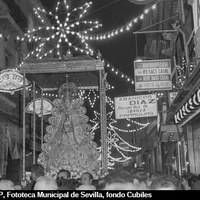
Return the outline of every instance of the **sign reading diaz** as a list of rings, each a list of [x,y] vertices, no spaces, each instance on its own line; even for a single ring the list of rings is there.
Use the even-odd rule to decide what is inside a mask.
[[[149,94],[147,95],[130,96],[120,97],[115,98],[115,117],[116,119],[135,118],[146,117],[157,116],[157,99],[156,94]]]

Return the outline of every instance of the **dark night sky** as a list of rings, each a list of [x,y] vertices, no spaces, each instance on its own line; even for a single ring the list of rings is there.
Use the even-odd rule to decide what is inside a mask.
[[[132,3],[127,0],[92,0],[93,3],[88,11],[87,15],[84,19],[96,21],[97,19],[103,26],[96,31],[96,33],[103,33],[115,29],[124,25],[128,22],[135,17],[139,16],[144,11],[144,6],[136,5]],[[122,72],[132,78],[133,74],[133,62],[135,58],[136,54],[135,38],[132,32],[140,29],[140,21],[130,29],[130,30],[112,38],[106,40],[89,42],[90,46],[96,51],[99,49],[101,51],[103,58],[110,62],[110,64],[117,68]],[[111,85],[114,85],[116,89],[114,96],[118,96],[122,93],[126,92],[127,85],[126,81],[115,75],[110,72],[108,75],[108,80]],[[47,10],[51,11],[56,4],[57,0],[40,0]],[[138,55],[143,56],[143,46],[145,42],[144,37],[138,34]],[[78,6],[83,4],[89,1],[83,0],[72,0],[72,6]]]

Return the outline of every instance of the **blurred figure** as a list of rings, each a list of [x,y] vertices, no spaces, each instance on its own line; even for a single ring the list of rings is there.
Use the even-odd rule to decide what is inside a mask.
[[[56,180],[58,185],[58,189],[61,190],[75,190],[76,188],[79,184],[79,182],[77,180],[71,179],[71,173],[67,170],[63,169],[58,172]]]
[[[0,190],[15,190],[15,188],[14,183],[10,180],[0,180]]]
[[[161,177],[159,174],[155,173],[150,173],[148,177],[147,178],[147,188],[149,188],[154,180],[159,179],[157,178]]]
[[[169,178],[165,177],[160,177],[160,178],[153,180],[151,185],[150,188],[150,189],[155,190],[177,190],[177,187],[176,186]]]
[[[93,180],[93,178],[92,174],[88,173],[90,172],[86,172],[82,174],[80,182],[81,185],[75,189],[80,190],[96,190],[96,187],[92,184]]]
[[[136,188],[133,183],[133,179],[131,173],[127,172],[129,171],[121,170],[115,170],[110,173],[105,177],[105,181],[104,183],[105,187],[102,189],[107,190],[136,190]]]
[[[63,169],[59,171],[57,175],[57,178],[58,180],[62,178],[66,180],[69,180],[71,177],[71,173],[67,170]]]
[[[45,177],[40,177],[40,179],[36,181],[35,185],[34,186],[34,190],[58,190],[58,186],[56,180],[50,177],[49,177],[43,176]]]
[[[43,166],[39,164],[36,164],[32,166],[31,169],[31,175],[30,179],[31,179],[29,183],[28,181],[28,184],[22,189],[27,190],[33,190],[35,182],[39,179],[39,178],[44,176],[44,170]]]
[[[133,173],[133,183],[138,189],[139,190],[146,190],[147,188],[147,176],[148,178],[147,173],[143,168],[139,168],[135,169],[132,173]]]
[[[56,179],[59,190],[71,189],[71,186],[69,180],[71,176],[70,172],[67,170],[62,169],[62,170],[59,171],[57,175],[57,178]]]
[[[97,189],[98,190],[103,190],[101,189],[105,188],[106,184],[106,179],[105,178],[101,178],[98,180]]]
[[[192,174],[188,180],[188,185],[191,189],[193,185],[199,180],[197,176],[194,174]]]
[[[22,186],[20,185],[15,185],[14,184],[15,190],[22,190]]]
[[[191,190],[200,190],[200,180],[196,182],[192,185]]]

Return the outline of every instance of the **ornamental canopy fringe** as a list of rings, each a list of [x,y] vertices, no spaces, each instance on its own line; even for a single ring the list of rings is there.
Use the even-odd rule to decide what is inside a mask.
[[[188,117],[195,111],[199,108],[200,108],[200,89],[198,89],[189,99],[179,110],[174,116],[175,123],[177,124],[183,122]]]
[[[9,94],[14,94],[14,92],[18,91],[23,89],[23,75],[16,69],[8,69],[1,71],[0,76],[0,92],[11,93]],[[25,79],[25,87],[27,88],[31,86],[31,85],[27,79]]]

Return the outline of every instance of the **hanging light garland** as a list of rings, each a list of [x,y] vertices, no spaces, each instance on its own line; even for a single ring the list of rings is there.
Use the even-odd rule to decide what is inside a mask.
[[[126,81],[128,83],[132,85],[134,85],[134,80],[121,72],[119,71],[121,70],[117,69],[108,62],[109,61],[104,60],[106,68],[107,69],[109,69],[109,73],[110,72],[115,75]]]
[[[148,14],[150,10],[155,10],[157,6],[157,3],[153,5],[149,8],[144,10],[142,14],[137,17],[132,19],[124,25],[111,31],[105,33],[95,34],[82,34],[82,38],[84,38],[86,40],[104,40],[112,38],[125,32],[127,32],[131,30],[133,28],[134,24],[136,24],[139,20],[143,20],[145,16],[146,15]]]
[[[25,41],[29,43],[33,43],[36,44],[36,48],[35,48],[24,57],[24,61],[25,60],[32,56],[36,57],[37,59],[41,59],[48,56],[52,54],[56,55],[60,59],[64,56],[62,50],[64,47],[68,51],[68,55],[72,49],[73,50],[89,55],[93,55],[93,50],[89,46],[85,39],[81,36],[84,34],[87,34],[95,29],[97,29],[102,26],[98,21],[90,21],[82,20],[83,16],[87,13],[88,8],[91,6],[92,2],[86,3],[84,5],[74,9],[70,11],[70,6],[66,0],[63,0],[63,2],[58,2],[54,12],[48,12],[44,9],[39,8],[41,7],[34,8],[34,12],[37,17],[42,24],[42,26],[29,30],[23,37],[17,37],[18,40]],[[50,21],[55,21],[54,25],[48,25],[48,21],[47,23],[42,16],[44,14],[50,17]],[[66,15],[63,20],[63,14]],[[20,66],[23,64],[22,62]]]

